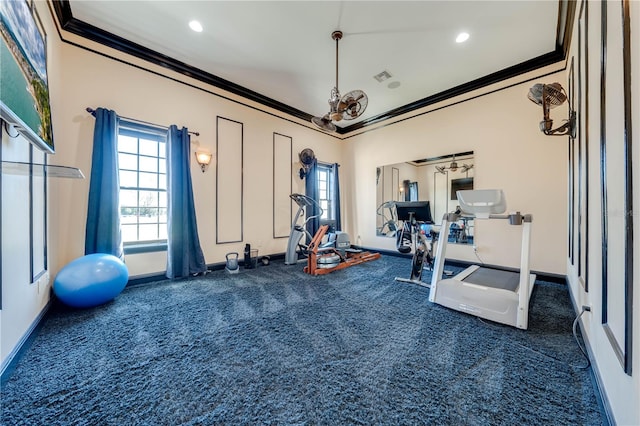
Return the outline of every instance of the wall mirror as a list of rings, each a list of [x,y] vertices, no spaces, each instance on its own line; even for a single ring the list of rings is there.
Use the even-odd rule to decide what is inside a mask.
[[[469,151],[431,158],[427,158],[380,166],[376,167],[376,236],[395,238],[397,232],[403,224],[397,218],[395,207],[395,201],[429,201],[432,209],[432,217],[438,226],[444,214],[455,210],[458,205],[456,194],[456,190],[472,189],[475,172],[473,151]],[[462,219],[451,224],[449,243],[466,244],[474,244],[474,220]]]

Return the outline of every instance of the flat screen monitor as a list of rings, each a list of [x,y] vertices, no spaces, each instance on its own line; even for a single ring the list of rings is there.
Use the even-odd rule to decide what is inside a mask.
[[[433,223],[429,201],[412,201],[410,202],[396,202],[396,209],[398,220],[408,221],[412,215],[415,220],[420,222]]]
[[[337,231],[336,226],[336,220],[330,219],[321,219],[319,222],[319,226],[328,225],[328,229],[327,232],[330,233],[334,233]]]

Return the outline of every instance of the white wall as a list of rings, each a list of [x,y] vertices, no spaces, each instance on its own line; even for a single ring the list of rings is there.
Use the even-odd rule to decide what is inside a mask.
[[[549,70],[542,70],[535,74],[520,77],[514,81],[532,80],[449,106],[455,100],[428,108],[434,111],[347,139],[345,168],[350,174],[346,181],[351,188],[348,213],[351,217],[352,232],[363,246],[395,250],[395,241],[375,235],[376,207],[375,172],[378,165],[451,154],[457,152],[474,151],[475,176],[474,185],[475,189],[499,188],[504,190],[508,205],[508,210],[534,214],[531,265],[533,270],[564,275],[567,271],[565,262],[567,227],[567,147],[566,138],[545,137],[538,129],[538,123],[542,118],[542,109],[527,99],[528,89],[536,82],[566,81],[565,73],[561,72],[542,78],[536,78]],[[514,267],[519,266],[520,230],[501,221],[477,221],[475,225],[476,242],[479,254],[486,263]],[[450,245],[447,252],[449,258],[472,261],[476,260],[471,246]],[[512,80],[484,91],[492,90],[514,84]]]
[[[46,271],[32,280],[30,257],[32,252],[36,255],[41,255],[44,251],[41,232],[34,228],[33,248],[30,239],[30,203],[31,193],[28,173],[24,174],[2,173],[2,309],[0,309],[0,357],[2,364],[0,371],[4,370],[7,360],[14,355],[13,351],[17,344],[27,337],[31,328],[49,300],[49,275]],[[2,131],[2,161],[29,162],[31,144],[21,136],[15,138],[9,137],[3,126]],[[34,162],[43,163],[44,155],[40,150],[34,150]],[[39,274],[43,272],[39,267],[34,273]],[[10,134],[16,133],[14,128]]]
[[[200,136],[192,136],[192,150],[202,147],[215,154],[216,142],[216,117],[220,116],[243,123],[244,149],[243,228],[244,242],[216,245],[215,160],[203,174],[196,162],[192,160],[192,173],[194,196],[200,241],[207,263],[224,262],[226,253],[233,251],[242,252],[245,243],[249,243],[263,254],[283,253],[286,248],[286,239],[273,239],[272,221],[272,168],[273,132],[289,136],[293,139],[292,182],[294,192],[304,192],[304,182],[298,178],[299,163],[296,155],[304,148],[312,148],[320,162],[341,162],[341,145],[337,138],[212,94],[221,91],[180,76],[176,76],[130,57],[122,57],[126,61],[142,65],[181,80],[175,81],[69,44],[62,44],[61,58],[65,65],[61,90],[64,94],[56,105],[54,121],[58,143],[54,163],[79,167],[89,177],[94,118],[84,111],[86,107],[103,107],[115,110],[119,115],[164,125],[175,124],[200,132]],[[52,201],[53,240],[61,243],[51,257],[53,272],[83,252],[89,178],[72,186],[56,185],[56,197]],[[147,274],[162,273],[166,268],[166,252],[126,255],[125,260],[133,277]],[[120,54],[103,47],[90,46],[115,56]],[[237,185],[230,181],[221,176],[219,185]],[[229,209],[222,200],[217,209]],[[240,215],[239,210],[230,213]]]
[[[5,369],[22,342],[28,337],[42,315],[48,303],[51,285],[49,271],[43,270],[44,236],[42,223],[35,223],[40,212],[34,212],[33,245],[30,236],[30,200],[33,195],[34,209],[38,206],[43,206],[43,188],[35,186],[44,184],[42,178],[34,178],[34,189],[33,194],[30,189],[28,173],[8,173],[2,172],[2,289],[2,306],[0,310],[0,372]],[[29,162],[31,146],[27,140],[20,135],[13,137],[17,132],[11,127],[9,134],[3,126],[2,131],[2,161]],[[40,7],[38,10],[47,34],[55,34],[48,10]],[[44,163],[45,153],[33,148],[33,163]],[[52,60],[49,66],[49,82],[55,81],[55,71],[56,61]],[[57,47],[56,43],[49,43],[47,54],[50,58],[56,56]],[[34,276],[33,281],[30,260],[32,252],[34,253]]]
[[[602,232],[602,212],[600,174],[600,106],[601,102],[600,83],[601,56],[600,51],[601,36],[600,3],[589,2],[588,44],[589,48],[588,114],[589,190],[588,194],[589,216],[585,218],[589,225],[587,264],[586,276],[588,284],[587,293],[579,276],[577,257],[573,263],[565,254],[570,291],[577,310],[581,310],[583,305],[590,306],[592,311],[584,314],[581,319],[582,327],[594,362],[593,367],[600,385],[609,412],[614,422],[621,425],[640,425],[640,358],[640,310],[640,292],[637,285],[640,274],[639,256],[640,252],[640,221],[635,213],[631,216],[634,220],[633,263],[634,282],[632,318],[633,341],[632,352],[632,376],[625,374],[602,324],[603,301],[601,236]],[[633,202],[636,210],[640,199],[640,183],[638,177],[638,148],[640,144],[640,97],[640,55],[637,44],[640,39],[640,3],[630,0],[631,22],[631,54],[632,134]],[[623,318],[624,285],[622,279],[609,281],[609,298],[615,300],[619,307],[611,315]],[[580,8],[578,7],[569,59],[573,56],[578,73],[578,26]],[[620,61],[609,60],[606,73],[620,79],[623,74]],[[608,92],[607,100],[620,108],[623,97],[619,94],[614,94],[613,87],[607,86]],[[613,12],[614,5],[619,8],[620,2],[609,2],[608,6],[614,23],[618,26],[621,21],[619,11]],[[618,198],[624,197],[624,187],[609,189],[611,197]],[[621,128],[610,129],[622,121],[620,116],[617,120],[608,120],[607,128],[621,134]],[[609,40],[609,49],[618,56],[623,52]],[[619,143],[621,139],[607,141],[608,146]],[[576,222],[576,251],[578,230]],[[619,164],[619,172],[623,170],[623,164]],[[587,248],[586,239],[582,249]],[[612,240],[619,235],[611,235]],[[610,257],[614,251],[608,250]]]

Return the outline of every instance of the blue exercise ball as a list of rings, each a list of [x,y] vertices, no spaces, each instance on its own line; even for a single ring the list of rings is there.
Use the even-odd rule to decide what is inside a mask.
[[[129,275],[126,265],[118,258],[112,255],[99,253],[84,256],[72,261],[61,269],[54,280],[53,289],[56,296],[64,303],[72,307],[85,308],[97,306],[113,299],[124,289],[128,281]]]

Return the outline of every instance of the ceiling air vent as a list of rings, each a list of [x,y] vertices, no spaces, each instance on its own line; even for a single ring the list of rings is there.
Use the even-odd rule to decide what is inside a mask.
[[[387,71],[385,70],[374,76],[374,80],[375,79],[380,83],[390,78],[391,78],[391,74]]]

